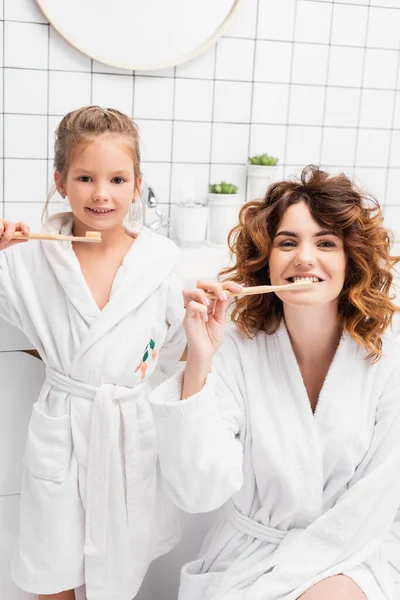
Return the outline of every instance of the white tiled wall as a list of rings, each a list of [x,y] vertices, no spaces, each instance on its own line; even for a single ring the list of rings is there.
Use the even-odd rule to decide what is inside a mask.
[[[157,72],[133,72],[112,68],[94,61],[72,48],[50,27],[33,0],[0,0],[0,216],[27,221],[34,227],[39,227],[43,206],[52,177],[53,132],[65,112],[89,103],[115,107],[134,117],[141,131],[143,171],[167,213],[177,201],[181,182],[192,181],[198,197],[205,197],[209,181],[229,179],[244,192],[246,185],[245,164],[249,154],[266,152],[278,156],[285,175],[296,173],[309,161],[335,172],[343,170],[374,193],[385,207],[386,224],[400,234],[400,0],[242,0],[236,18],[217,45],[187,64]],[[12,538],[15,534],[18,503],[18,487],[15,480],[0,483],[0,581],[9,587],[0,590],[0,600],[23,600],[32,597],[16,591],[9,581],[8,561]],[[167,579],[148,578],[141,593],[144,600],[152,600],[160,595],[175,597],[177,564],[189,556],[176,553],[162,559],[160,568]],[[396,574],[399,570],[400,528],[393,532],[390,558]],[[40,379],[34,359],[26,357],[31,379]],[[4,400],[10,419],[18,419],[17,406]],[[13,447],[17,456],[23,451],[19,437]],[[65,207],[54,202],[52,210]],[[173,571],[175,580],[167,580]]]
[[[205,197],[209,181],[227,178],[245,191],[245,163],[249,154],[266,152],[279,156],[285,176],[296,172],[306,163],[315,162],[333,171],[343,170],[372,191],[386,207],[387,225],[400,232],[400,76],[400,2],[396,0],[242,0],[236,17],[218,44],[189,63],[158,72],[133,72],[109,67],[92,60],[73,48],[50,27],[33,0],[3,0],[0,4],[0,60],[3,64],[0,99],[1,118],[0,215],[15,219],[25,219],[38,228],[44,202],[52,175],[52,147],[54,130],[64,113],[81,105],[92,103],[116,107],[134,117],[139,126],[142,139],[143,170],[165,212],[178,201],[180,183],[192,180],[198,197]]]

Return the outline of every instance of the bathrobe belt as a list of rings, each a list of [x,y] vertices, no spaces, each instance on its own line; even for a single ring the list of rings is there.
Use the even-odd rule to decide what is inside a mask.
[[[226,511],[227,517],[229,521],[237,530],[250,536],[269,543],[272,543],[277,546],[284,539],[288,532],[267,526],[251,518],[246,516],[239,511],[232,502],[229,502]]]
[[[124,387],[112,384],[103,384],[97,387],[68,377],[48,367],[46,373],[46,382],[62,392],[93,401],[93,406],[91,415],[90,436],[88,443],[87,483],[86,498],[85,539],[85,554],[91,556],[106,556],[107,517],[109,493],[111,438],[111,413],[113,403],[119,402],[122,416],[124,421],[124,405],[128,399],[131,405],[143,389],[143,383],[139,384],[133,388]],[[129,509],[134,503],[130,497],[134,491],[127,480],[126,498],[128,518],[129,522]],[[132,472],[129,457],[125,455],[125,467],[127,474]]]

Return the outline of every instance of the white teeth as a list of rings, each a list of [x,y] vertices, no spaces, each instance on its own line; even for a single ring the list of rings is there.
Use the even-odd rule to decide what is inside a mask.
[[[107,213],[112,211],[109,209],[100,209],[90,208],[88,209],[94,212],[101,213]]]
[[[318,277],[292,277],[294,283],[295,283],[303,281],[308,281],[312,283],[315,283],[320,281]]]

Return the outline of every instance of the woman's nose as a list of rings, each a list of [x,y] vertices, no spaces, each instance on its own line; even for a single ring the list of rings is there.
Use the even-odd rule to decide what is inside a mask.
[[[314,250],[312,246],[308,244],[300,244],[298,247],[295,259],[295,266],[310,266],[315,264],[316,258]]]

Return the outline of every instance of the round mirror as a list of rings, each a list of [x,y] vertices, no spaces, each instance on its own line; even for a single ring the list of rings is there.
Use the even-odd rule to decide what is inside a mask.
[[[87,55],[103,63],[121,68],[136,70],[152,70],[166,68],[180,64],[200,54],[217,40],[233,14],[240,0],[79,0],[36,0],[39,6],[51,24],[68,42]]]

